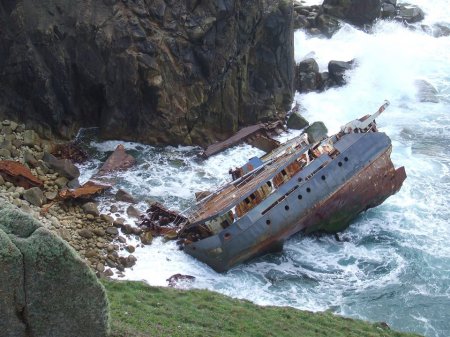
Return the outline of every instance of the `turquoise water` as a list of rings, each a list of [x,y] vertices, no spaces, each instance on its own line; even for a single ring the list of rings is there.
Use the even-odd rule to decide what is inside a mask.
[[[450,228],[449,224],[450,184],[450,37],[434,38],[418,30],[414,31],[395,23],[377,24],[374,34],[369,35],[346,25],[330,40],[309,37],[298,31],[295,36],[297,62],[305,55],[314,55],[323,71],[331,59],[343,60],[358,59],[359,66],[348,74],[348,85],[319,94],[296,95],[296,99],[305,110],[305,115],[310,121],[323,120],[332,133],[349,120],[376,111],[385,98],[391,100],[391,106],[377,121],[380,129],[391,137],[394,146],[392,158],[396,166],[405,166],[408,177],[399,193],[389,199],[382,205],[359,216],[337,241],[333,236],[309,236],[297,235],[289,240],[281,254],[266,256],[237,267],[225,274],[218,274],[205,265],[177,250],[174,243],[163,244],[159,239],[152,246],[137,249],[138,264],[126,273],[126,279],[143,279],[153,285],[167,285],[166,279],[177,272],[196,276],[196,281],[186,287],[205,288],[266,305],[286,305],[315,311],[328,309],[342,315],[387,323],[395,329],[420,333],[429,336],[450,336]],[[193,203],[195,191],[210,189],[226,181],[229,168],[243,164],[248,158],[262,153],[258,150],[245,145],[234,148],[205,161],[197,159],[199,148],[156,148],[134,143],[125,143],[126,148],[139,159],[136,167],[116,177],[117,185],[130,191],[142,201],[137,207],[145,210],[145,199],[155,199],[181,211]],[[426,24],[450,21],[450,0],[417,0],[411,2],[420,5],[427,13]],[[89,142],[94,159],[83,167],[83,179],[87,179],[119,142]],[[425,79],[438,89],[439,103],[420,103],[414,83],[416,79]],[[108,201],[102,200],[104,209],[108,209]]]

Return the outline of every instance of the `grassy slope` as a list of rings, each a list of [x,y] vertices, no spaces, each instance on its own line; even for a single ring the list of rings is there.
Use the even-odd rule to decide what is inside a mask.
[[[112,337],[174,336],[234,336],[294,336],[298,337],[317,336],[349,337],[354,336],[417,336],[412,334],[398,333],[382,327],[382,325],[344,318],[328,313],[314,313],[302,311],[287,307],[263,307],[255,305],[247,301],[237,300],[215,293],[201,290],[184,291],[167,288],[151,287],[141,282],[120,282],[104,281],[111,304],[112,328]]]

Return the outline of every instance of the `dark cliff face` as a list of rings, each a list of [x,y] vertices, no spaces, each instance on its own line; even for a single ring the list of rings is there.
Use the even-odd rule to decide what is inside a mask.
[[[177,1],[171,0],[41,0],[3,0],[0,5],[0,116],[23,121],[41,132],[71,138],[80,127],[100,126],[103,138],[133,140],[150,143],[189,144],[205,144],[228,135],[244,125],[278,118],[277,114],[290,108],[293,92],[293,49],[292,2],[283,0],[216,0],[212,1],[194,0]]]

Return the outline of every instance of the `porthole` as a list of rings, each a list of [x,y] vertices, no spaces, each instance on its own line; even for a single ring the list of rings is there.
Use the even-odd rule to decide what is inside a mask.
[[[227,240],[231,238],[231,234],[229,233],[225,233],[224,235],[224,239]]]
[[[289,210],[289,206],[288,205],[284,205],[286,206],[284,207],[287,212]]]
[[[342,162],[338,162],[338,166],[341,167],[342,167],[343,163]]]
[[[302,182],[303,180],[300,176],[298,179],[298,182]]]
[[[309,193],[311,192],[311,189],[309,187],[305,190]]]
[[[301,200],[303,198],[302,195],[298,195],[298,199]]]
[[[266,225],[270,225],[271,223],[271,222],[268,218],[266,221]]]
[[[349,160],[348,157],[345,157],[344,160],[346,162]]]
[[[322,175],[321,178],[322,180],[326,180],[326,179],[325,175]]]

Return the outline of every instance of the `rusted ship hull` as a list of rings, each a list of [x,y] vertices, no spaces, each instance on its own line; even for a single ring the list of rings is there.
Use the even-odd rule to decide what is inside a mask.
[[[406,173],[404,167],[397,169],[394,168],[388,154],[385,153],[373,163],[364,169],[337,191],[324,200],[318,203],[308,212],[292,226],[287,226],[279,232],[262,241],[258,242],[247,250],[229,260],[228,264],[224,266],[222,261],[219,265],[212,267],[217,271],[225,271],[236,265],[245,261],[253,257],[259,256],[271,251],[281,250],[283,245],[284,241],[293,235],[301,231],[308,233],[319,232],[336,233],[345,229],[349,226],[350,222],[362,212],[370,208],[376,207],[382,203],[390,196],[394,194],[401,188],[402,184],[406,177]],[[368,184],[367,181],[372,181],[372,184]]]
[[[395,169],[390,159],[391,147],[390,139],[384,133],[375,132],[368,134],[353,134],[345,136],[334,145],[339,152],[339,156],[332,158],[324,155],[308,166],[300,171],[260,204],[231,225],[215,235],[185,245],[184,250],[189,254],[206,263],[218,272],[226,271],[235,265],[262,254],[280,249],[287,238],[300,231],[310,232],[321,231],[332,233],[345,229],[353,218],[363,211],[381,204],[384,200],[398,191],[406,177],[404,168]]]

